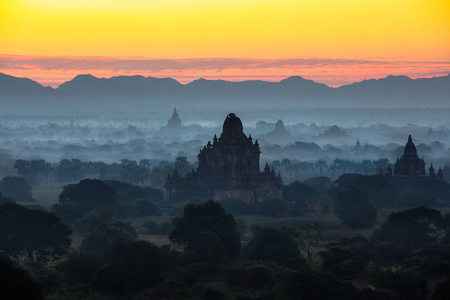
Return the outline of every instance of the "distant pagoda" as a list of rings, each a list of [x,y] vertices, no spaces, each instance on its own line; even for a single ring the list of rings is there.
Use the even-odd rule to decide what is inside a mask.
[[[418,153],[417,155],[417,150],[412,140],[411,134],[409,137],[404,149],[404,153],[401,158],[396,161],[394,169],[394,176],[405,176],[409,177],[422,176],[426,176],[425,166],[425,162],[423,158],[419,158]]]
[[[198,168],[188,173],[183,177],[179,176],[177,171],[167,177],[165,186],[168,200],[172,200],[172,195],[188,183],[200,184],[208,189],[208,198],[218,201],[230,198],[238,199],[250,204],[254,204],[268,198],[281,198],[283,185],[280,175],[275,173],[274,168],[270,169],[267,163],[264,169],[264,172],[260,172],[260,149],[257,139],[254,143],[250,134],[247,138],[243,131],[243,126],[241,121],[235,114],[229,113],[223,124],[223,131],[219,138],[214,136],[213,143],[209,142],[203,148],[198,155]]]
[[[182,127],[181,122],[181,120],[175,107],[172,114],[172,115],[167,124],[165,127],[165,129],[169,129],[174,130],[180,129]]]

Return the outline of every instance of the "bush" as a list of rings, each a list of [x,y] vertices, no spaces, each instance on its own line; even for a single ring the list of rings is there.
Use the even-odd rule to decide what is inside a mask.
[[[337,193],[338,200],[337,203],[338,208],[337,215],[340,220],[347,226],[353,228],[371,228],[375,224],[377,217],[377,210],[375,206],[371,201],[371,198],[366,191],[352,186]]]
[[[323,269],[332,273],[338,278],[348,280],[356,278],[359,273],[364,269],[365,265],[364,260],[360,256],[349,250],[338,247],[332,247],[324,251],[319,252],[319,255],[322,259],[322,267]]]
[[[80,250],[84,252],[91,252],[103,255],[108,255],[111,251],[118,234],[121,225],[126,240],[130,242],[135,241],[137,237],[137,233],[135,229],[129,224],[116,222],[111,224],[103,224],[99,226],[96,230],[91,233],[83,240],[81,245]]]
[[[10,259],[5,253],[0,252],[0,289],[2,294],[6,297],[13,297],[10,299],[36,300],[43,299],[43,294],[42,290],[40,286],[30,275],[27,271],[18,267],[15,262]]]
[[[275,280],[272,270],[265,266],[261,265],[253,265],[246,269],[242,274],[243,284],[246,287],[257,289],[264,288],[269,289],[273,287]]]
[[[369,276],[369,280],[377,289],[388,289],[406,299],[414,300],[425,299],[427,294],[427,280],[423,272],[420,268],[412,268],[392,269],[389,268],[385,269],[378,269],[371,272]]]
[[[291,259],[299,256],[300,252],[297,245],[292,238],[287,232],[269,228],[263,228],[256,233],[256,234],[243,249],[244,256],[251,259],[262,260],[272,260],[281,263],[285,263]]]
[[[276,299],[291,300],[305,300],[340,299],[339,297],[342,292],[338,283],[336,280],[322,273],[314,271],[310,269],[306,269],[301,271],[287,273],[281,281],[277,289]],[[351,299],[351,295],[346,295],[347,298],[342,297],[342,299]]]
[[[70,252],[66,258],[57,264],[55,268],[66,276],[66,282],[70,281],[73,283],[78,282],[88,284],[90,280],[91,275],[100,267],[100,261],[98,257],[92,254],[85,253],[74,251]]]

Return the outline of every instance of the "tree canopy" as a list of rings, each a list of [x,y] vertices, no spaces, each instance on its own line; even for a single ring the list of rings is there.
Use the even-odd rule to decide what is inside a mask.
[[[0,191],[4,197],[5,197],[18,202],[33,202],[35,201],[32,196],[31,186],[27,182],[24,177],[16,176],[6,176],[0,179]]]
[[[59,218],[51,213],[43,211],[30,209],[14,203],[8,203],[0,205],[0,248],[10,255],[16,257],[24,255],[30,260],[46,261],[50,257],[59,257],[66,253],[71,243],[70,237],[72,230],[66,225],[61,223]]]
[[[244,256],[252,259],[263,260],[272,260],[281,263],[285,263],[290,259],[300,256],[300,252],[298,246],[288,232],[269,228],[261,228],[243,249]]]
[[[64,214],[64,208],[69,209],[68,214],[72,214],[72,218],[77,218],[97,208],[114,208],[116,204],[117,194],[113,189],[101,180],[93,179],[85,179],[76,184],[70,184],[64,187],[62,192],[59,196],[59,205],[54,206],[55,211],[59,211],[63,210]]]
[[[371,228],[375,224],[377,216],[377,210],[370,197],[367,191],[356,187],[350,186],[350,187],[337,193],[338,200],[337,203],[338,208],[337,215],[340,220],[347,226],[353,228]]]
[[[203,204],[197,205],[189,204],[184,207],[184,215],[181,217],[172,218],[172,222],[175,226],[174,230],[170,233],[169,238],[173,243],[185,245],[187,249],[192,250],[197,243],[200,233],[205,232],[212,232],[216,233],[218,237],[224,245],[226,254],[230,256],[238,256],[240,249],[239,233],[236,230],[236,223],[234,218],[231,214],[227,214],[220,204],[220,203],[209,200]]]
[[[437,210],[425,207],[418,207],[391,214],[387,219],[386,223],[383,224],[379,230],[375,231],[373,237],[375,241],[382,242],[388,242],[394,245],[400,245],[414,248],[426,245],[436,240],[445,233],[445,230],[441,213]]]

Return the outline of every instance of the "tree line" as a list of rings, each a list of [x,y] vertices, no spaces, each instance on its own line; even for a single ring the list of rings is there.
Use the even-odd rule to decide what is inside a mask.
[[[176,168],[181,175],[182,175],[196,167],[188,161],[186,157],[180,156],[174,162],[144,159],[139,161],[124,159],[119,163],[116,162],[108,164],[104,162],[92,161],[85,162],[78,159],[63,159],[57,163],[51,163],[42,159],[32,160],[28,160],[20,159],[15,161],[14,166],[18,174],[24,178],[31,185],[48,185],[52,183],[68,184],[77,182],[84,178],[90,178],[118,180],[134,184],[149,184],[158,188],[162,188],[168,174],[173,172]]]

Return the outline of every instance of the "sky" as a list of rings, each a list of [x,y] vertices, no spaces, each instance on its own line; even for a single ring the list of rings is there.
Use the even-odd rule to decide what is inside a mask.
[[[108,77],[122,75],[138,75],[175,78],[184,84],[198,78],[234,80],[252,80],[257,79],[273,81],[296,75],[335,87],[366,79],[384,77],[388,75],[406,75],[412,78],[442,76],[450,73],[450,1],[444,0],[209,0],[1,0],[0,5],[0,72],[15,76],[31,78],[42,84],[55,87],[79,74],[91,74],[98,77]]]

